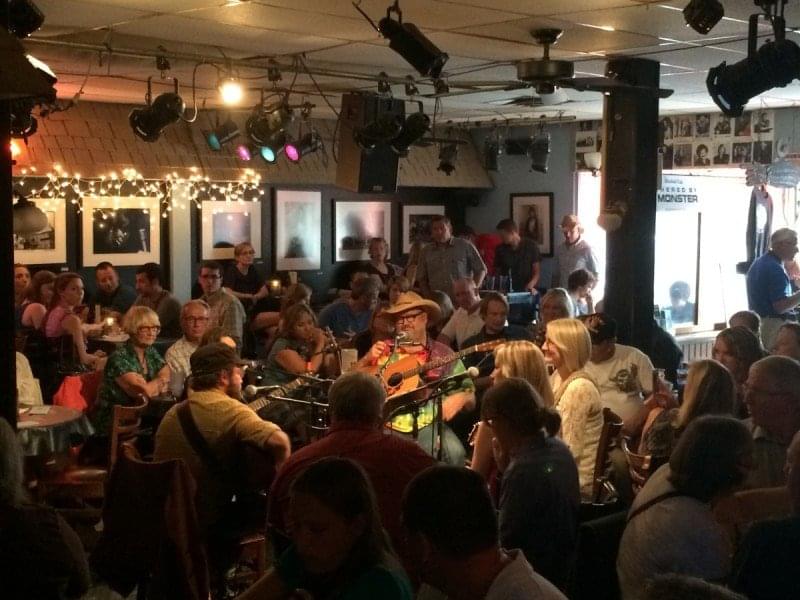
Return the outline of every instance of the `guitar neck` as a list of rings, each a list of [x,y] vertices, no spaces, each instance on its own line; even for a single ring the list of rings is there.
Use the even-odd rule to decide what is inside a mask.
[[[453,362],[479,350],[479,346],[475,345],[449,355],[432,360],[402,373],[404,379],[422,373],[438,368],[451,362]]]
[[[269,395],[259,398],[251,402],[247,403],[247,406],[256,412],[269,404],[272,400],[272,396],[278,395],[279,396],[284,396],[305,384],[305,383],[299,376],[296,379],[286,384],[275,389],[274,392]]]

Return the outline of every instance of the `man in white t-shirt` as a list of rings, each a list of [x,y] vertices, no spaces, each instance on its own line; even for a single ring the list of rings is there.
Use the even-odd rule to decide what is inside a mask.
[[[479,310],[481,299],[473,278],[462,278],[455,281],[453,285],[455,303],[457,308],[442,330],[437,340],[450,347],[455,340],[456,349],[461,349],[464,341],[480,332],[484,322]]]
[[[564,242],[556,246],[554,254],[554,263],[551,270],[552,274],[551,287],[566,287],[569,275],[576,270],[582,268],[590,272],[598,280],[598,261],[590,245],[582,236],[583,228],[578,219],[577,215],[571,214],[563,217],[561,224],[561,228],[564,238]]]
[[[596,313],[582,318],[591,336],[592,346],[591,357],[583,369],[593,377],[599,389],[603,406],[609,408],[628,424],[639,417],[642,410],[643,400],[652,392],[652,377],[654,368],[649,357],[636,348],[617,343],[617,322],[605,313]]]
[[[409,547],[413,549],[415,575],[419,576],[424,584],[417,598],[422,599],[442,596],[431,592],[431,588],[453,600],[566,600],[565,596],[550,582],[532,569],[521,550],[505,550],[499,546],[497,517],[484,480],[478,473],[461,467],[447,466],[433,466],[418,474],[408,485],[403,499],[402,520],[408,536]]]

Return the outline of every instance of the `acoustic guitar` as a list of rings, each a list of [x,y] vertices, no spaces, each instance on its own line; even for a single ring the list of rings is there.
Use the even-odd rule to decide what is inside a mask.
[[[507,342],[504,338],[471,346],[455,353],[420,364],[413,355],[409,355],[385,366],[379,365],[363,368],[366,372],[380,377],[387,391],[387,400],[413,392],[420,386],[420,374],[440,367],[453,362],[473,353],[489,351]]]

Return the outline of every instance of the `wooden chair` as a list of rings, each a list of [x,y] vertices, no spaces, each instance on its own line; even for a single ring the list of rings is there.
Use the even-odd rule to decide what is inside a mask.
[[[594,472],[591,500],[592,504],[602,504],[604,490],[613,493],[613,487],[609,480],[608,473],[610,463],[609,454],[611,449],[620,436],[623,424],[622,419],[608,408],[603,408],[603,424],[597,450]]]
[[[133,443],[138,433],[141,422],[141,415],[148,405],[146,398],[141,397],[140,404],[133,406],[114,406],[110,439],[110,449],[107,466],[87,466],[72,464],[62,471],[40,479],[37,486],[38,497],[42,499],[54,493],[84,500],[101,500],[105,497],[104,490],[108,475],[115,463],[121,447],[125,444]]]
[[[632,484],[634,495],[638,494],[650,476],[656,468],[656,464],[660,461],[655,461],[651,455],[643,455],[635,453],[629,447],[627,438],[622,437],[622,448],[625,455]]]

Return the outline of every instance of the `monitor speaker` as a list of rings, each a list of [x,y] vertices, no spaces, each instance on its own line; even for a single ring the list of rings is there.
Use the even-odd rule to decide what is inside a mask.
[[[397,187],[398,155],[391,149],[388,143],[380,143],[370,150],[362,149],[355,140],[354,132],[377,119],[386,115],[395,115],[402,119],[405,113],[403,101],[384,98],[371,94],[350,93],[342,95],[336,185],[351,191],[361,193],[394,193]]]

